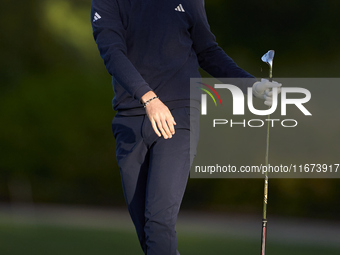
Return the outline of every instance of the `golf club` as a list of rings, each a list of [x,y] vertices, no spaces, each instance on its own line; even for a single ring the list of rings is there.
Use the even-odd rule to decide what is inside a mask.
[[[266,253],[266,246],[267,226],[267,209],[268,189],[268,175],[266,171],[265,173],[264,191],[263,210],[262,230],[261,241],[261,255],[265,255]],[[272,81],[272,70],[274,54],[275,54],[274,50],[269,50],[267,53],[262,56],[261,60],[269,65],[269,80]],[[269,147],[269,132],[270,128],[269,121],[268,121],[267,132],[266,154],[265,161],[266,166],[268,167]],[[268,115],[268,120],[269,120],[270,119],[270,115]]]

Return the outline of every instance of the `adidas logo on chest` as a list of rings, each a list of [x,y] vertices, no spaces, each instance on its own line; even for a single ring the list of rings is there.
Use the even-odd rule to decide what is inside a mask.
[[[179,4],[175,9],[175,11],[181,12],[185,12],[184,8],[183,8],[182,4]]]

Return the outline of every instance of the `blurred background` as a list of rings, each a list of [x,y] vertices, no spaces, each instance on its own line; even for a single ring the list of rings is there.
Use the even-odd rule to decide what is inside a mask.
[[[118,167],[115,160],[115,142],[111,132],[111,121],[115,113],[110,106],[113,95],[110,76],[106,71],[92,36],[90,10],[91,0],[28,0],[19,2],[3,0],[0,15],[1,38],[0,43],[0,117],[1,121],[0,144],[0,204],[4,212],[8,209],[18,212],[15,208],[29,208],[30,213],[43,205],[86,208],[90,207],[110,209],[125,208]],[[263,1],[209,0],[205,5],[211,28],[220,46],[243,68],[257,77],[268,77],[268,68],[259,58],[270,49],[274,49],[276,53],[273,72],[275,77],[339,77],[340,57],[339,43],[340,39],[339,22],[340,1],[334,0],[317,1],[309,0]],[[271,181],[268,214],[280,217],[291,217],[338,221],[339,210],[340,182],[336,179],[280,179]],[[219,179],[190,179],[182,207],[184,211],[219,214],[256,215],[260,224],[262,208],[263,180]],[[18,254],[8,248],[7,254]],[[202,249],[192,253],[188,250],[188,254],[198,254]],[[131,233],[131,240],[135,241],[135,236]],[[9,224],[7,220],[2,220],[3,224]],[[4,229],[3,236],[9,236]]]

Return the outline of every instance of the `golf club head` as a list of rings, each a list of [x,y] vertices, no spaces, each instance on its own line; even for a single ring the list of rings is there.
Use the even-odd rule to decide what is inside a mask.
[[[262,56],[261,60],[266,63],[270,66],[269,75],[269,80],[272,81],[272,74],[273,60],[275,52],[274,50],[269,50],[267,53]]]
[[[262,56],[261,60],[264,62],[269,64],[272,69],[273,64],[273,60],[275,52],[274,50],[269,50],[267,53]]]

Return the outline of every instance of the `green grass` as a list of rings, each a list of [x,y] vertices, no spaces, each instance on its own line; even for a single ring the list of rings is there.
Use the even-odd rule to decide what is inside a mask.
[[[7,255],[79,255],[137,255],[142,253],[134,231],[104,228],[102,229],[98,228],[34,224],[6,223],[2,222],[0,225],[0,255]],[[178,246],[182,255],[232,254],[239,255],[260,254],[260,243],[255,240],[244,239],[210,234],[206,236],[202,233],[186,233],[181,232],[178,236]],[[274,255],[296,255],[333,255],[340,254],[340,249],[328,247],[309,245],[275,244],[270,243],[267,248],[267,254]]]
[[[260,240],[253,240],[237,238],[214,236],[203,237],[202,235],[198,236],[192,235],[183,235],[179,235],[179,248],[182,255],[205,255],[209,254],[228,255],[228,254],[235,255],[249,255],[253,254],[258,255],[260,254]],[[336,255],[340,254],[340,249],[332,248],[323,246],[309,245],[286,244],[272,243],[268,243],[267,246],[266,253],[270,255]]]

